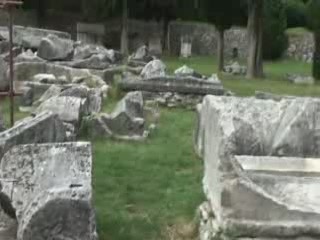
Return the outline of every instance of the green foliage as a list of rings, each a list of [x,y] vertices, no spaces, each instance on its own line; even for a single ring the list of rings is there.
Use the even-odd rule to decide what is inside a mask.
[[[307,24],[307,13],[306,4],[301,0],[288,0],[285,2],[286,6],[287,23],[289,28],[296,27],[305,27]]]
[[[264,59],[275,59],[280,58],[287,47],[288,43],[287,35],[285,33],[287,26],[287,22],[285,10],[285,6],[283,2],[278,0],[265,0],[264,10],[265,18],[264,24],[263,45],[263,55]]]
[[[225,30],[229,28],[233,25],[245,25],[247,16],[246,15],[246,6],[241,1],[237,0],[223,0],[225,1],[217,0],[202,0],[200,5],[203,19],[212,23],[220,30]]]
[[[318,0],[310,0],[307,4],[307,13],[308,27],[314,30],[317,30],[317,32],[320,28],[320,1]]]

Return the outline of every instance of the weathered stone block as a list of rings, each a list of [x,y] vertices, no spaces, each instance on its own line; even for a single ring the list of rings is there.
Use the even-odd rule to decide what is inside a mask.
[[[4,156],[0,167],[0,171],[3,187],[3,193],[13,197],[11,203],[16,212],[16,216],[18,223],[17,236],[17,240],[69,239],[90,240],[96,240],[97,238],[94,210],[92,200],[92,159],[91,146],[89,143],[81,142],[73,143],[42,144],[34,145],[21,145],[13,148]],[[14,184],[7,180],[15,180]]]
[[[48,112],[44,112],[34,117],[29,117],[19,122],[12,128],[0,133],[0,160],[5,153],[11,148],[16,145],[23,144],[42,143],[59,142],[63,142],[66,136],[65,134],[65,130],[61,122],[56,115]]]
[[[284,99],[278,102],[270,100],[259,100],[252,98],[220,97],[206,96],[200,109],[200,121],[198,125],[197,148],[203,157],[205,170],[203,179],[204,191],[214,215],[210,219],[221,233],[232,239],[252,238],[259,239],[283,239],[312,236],[316,238],[320,237],[320,209],[317,202],[318,195],[315,189],[319,188],[320,176],[319,159],[308,159],[312,157],[316,158],[320,155],[319,120],[320,100],[308,98]]]
[[[81,119],[85,112],[85,108],[86,100],[84,99],[73,97],[67,97],[63,96],[61,97],[57,96],[59,97],[53,97],[44,102],[36,109],[36,113],[40,113],[44,111],[49,111],[55,113],[53,114],[57,114],[62,121],[72,123],[76,125],[80,123]]]
[[[148,79],[143,80],[135,78],[131,78],[123,79],[118,84],[121,89],[125,91],[136,91],[159,92],[172,92],[188,94],[203,95],[211,94],[214,95],[223,95],[225,91],[221,83],[213,82],[208,79],[200,79],[192,77],[185,77],[167,76],[162,77],[156,77]]]
[[[50,60],[70,60],[73,56],[73,50],[74,52],[73,45],[73,41],[72,41],[68,39],[62,39],[56,36],[56,35],[51,34],[41,40],[40,45],[38,51],[38,56],[43,59]]]

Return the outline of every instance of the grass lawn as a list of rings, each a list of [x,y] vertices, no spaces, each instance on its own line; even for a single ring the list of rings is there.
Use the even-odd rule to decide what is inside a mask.
[[[278,94],[282,94],[302,96],[320,96],[320,83],[318,83],[314,86],[298,86],[290,83],[285,80],[286,73],[297,74],[311,75],[311,69],[312,65],[310,64],[289,60],[282,60],[284,61],[268,62],[264,62],[264,67],[266,78],[262,79],[248,80],[241,76],[240,77],[236,77],[224,74],[220,74],[220,77],[225,87],[240,96],[252,96],[256,90],[270,92]],[[214,58],[206,57],[195,57],[188,59],[180,59],[169,57],[165,58],[165,60],[168,65],[169,71],[172,71],[185,64],[203,74],[210,75],[217,71],[217,65]]]
[[[135,143],[106,140],[93,141],[94,161],[94,176],[95,204],[97,209],[98,229],[101,240],[191,240],[193,231],[191,223],[194,217],[196,208],[203,200],[202,187],[201,183],[203,171],[201,162],[196,156],[193,150],[193,131],[195,124],[195,116],[193,112],[181,109],[163,109],[158,127],[146,142]],[[298,73],[307,74],[311,72],[311,65],[293,61],[265,62],[266,79],[247,80],[243,77],[232,77],[225,75],[219,75],[225,87],[240,96],[248,96],[254,94],[254,90],[268,91],[273,93],[306,96],[320,96],[320,85],[310,86],[296,86],[286,82],[284,78],[286,73]],[[184,60],[168,57],[164,59],[171,71],[185,64],[204,74],[210,75],[216,71],[216,64],[214,58],[202,57],[196,57]],[[114,98],[104,106],[104,111],[110,111],[116,102]],[[0,106],[8,117],[8,104],[1,101]],[[120,96],[117,92],[111,96]],[[16,116],[22,118],[23,113]]]

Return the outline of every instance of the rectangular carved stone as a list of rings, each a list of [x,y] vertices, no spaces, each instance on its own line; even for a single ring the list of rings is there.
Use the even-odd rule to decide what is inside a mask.
[[[19,122],[12,128],[0,133],[0,160],[5,153],[11,148],[16,145],[23,144],[41,143],[54,142],[61,142],[65,141],[66,137],[66,132],[64,127],[62,123],[57,116],[52,113],[48,112],[44,112],[34,117],[29,117]]]
[[[190,94],[194,94],[205,95],[209,94],[216,95],[223,95],[225,91],[222,85],[218,83],[211,82],[207,80],[190,77],[174,77],[166,76],[164,77],[156,77],[149,79],[143,80],[131,78],[121,80],[119,83],[120,88],[125,91],[138,91],[161,92],[172,92]]]
[[[320,209],[319,205],[320,171],[320,161],[319,120],[320,100],[311,98],[284,99],[278,102],[271,100],[259,100],[252,98],[221,97],[207,96],[198,109],[200,113],[196,142],[197,148],[204,160],[204,170],[203,187],[211,209],[213,217],[202,218],[201,227],[207,233],[201,235],[202,240],[208,239],[208,233],[215,233],[210,237],[221,234],[232,239],[250,238],[257,239],[293,239],[313,236],[317,240],[320,236]],[[211,227],[216,225],[217,229]]]
[[[92,155],[91,144],[86,142],[72,142],[68,143],[63,143],[14,146],[3,158],[1,164],[0,173],[3,187],[2,192],[8,196],[12,197],[11,204],[14,209],[18,223],[17,235],[17,240],[71,239],[84,240],[96,240],[97,238],[94,210],[92,204]],[[10,180],[14,179],[14,185]]]

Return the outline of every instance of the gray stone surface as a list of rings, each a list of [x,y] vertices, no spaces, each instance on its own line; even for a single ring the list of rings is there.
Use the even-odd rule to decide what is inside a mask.
[[[117,51],[111,49],[107,49],[102,46],[89,44],[81,44],[75,48],[74,56],[74,60],[82,60],[89,59],[93,56],[101,55],[103,56],[102,58],[105,62],[110,64],[110,63],[114,64],[120,62],[122,59],[122,54]],[[97,56],[100,57],[101,59],[101,56]]]
[[[103,94],[101,90],[96,88],[97,89],[91,89],[85,86],[79,85],[81,86],[77,86],[71,87],[61,92],[59,96],[74,97],[82,99],[85,99],[87,108],[86,111],[87,114],[99,113],[101,111],[103,96]]]
[[[42,103],[35,111],[36,113],[40,113],[44,111],[49,111],[55,113],[53,114],[57,114],[62,121],[70,123],[77,125],[80,123],[82,117],[85,113],[85,110],[86,100],[74,97],[68,97],[62,96],[64,97],[57,96],[59,97],[52,97]]]
[[[153,57],[149,55],[149,50],[147,46],[146,45],[142,45],[144,46],[139,47],[133,54],[130,58],[129,60],[136,60],[141,61],[145,63],[147,63],[152,60],[153,60]]]
[[[12,148],[3,158],[1,164],[1,176],[3,187],[3,192],[8,196],[12,196],[12,205],[16,210],[16,214],[18,223],[17,236],[18,240],[68,239],[91,240],[97,240],[95,216],[93,207],[92,174],[92,159],[91,146],[89,143],[81,142],[73,143],[42,144],[34,145],[23,145]],[[4,180],[11,180],[14,179],[14,183]]]
[[[293,74],[287,74],[287,78],[289,81],[290,82],[294,84],[301,85],[313,85],[315,82],[314,78],[310,76],[305,76]]]
[[[111,82],[115,74],[119,74],[122,70],[122,68],[117,68],[107,69],[103,71],[102,70],[84,69],[78,69],[70,67],[60,65],[56,63],[50,63],[28,62],[18,63],[14,64],[15,73],[14,78],[15,81],[31,81],[34,75],[41,73],[53,74],[58,80],[61,77],[65,77],[70,84],[74,78],[79,77],[88,77],[94,75],[99,77],[106,83]]]
[[[56,115],[48,112],[44,112],[39,114],[35,117],[29,117],[15,124],[15,126],[5,131],[0,133],[0,159],[11,148],[16,145],[23,144],[42,143],[59,142],[63,142],[65,139],[65,130],[61,122]]]
[[[45,60],[39,57],[30,50],[25,51],[27,52],[23,52],[17,56],[14,60],[15,63],[26,62],[44,62]]]
[[[179,77],[188,77],[203,78],[203,75],[197,72],[193,69],[187,66],[188,65],[183,65],[183,66],[175,70],[174,74]]]
[[[71,39],[71,35],[67,33],[58,31],[43,29],[34,28],[19,26],[14,26],[14,42],[19,45],[23,46],[25,48],[38,49],[40,45],[42,38],[49,36],[47,35],[52,35],[52,34],[60,38],[65,39]]]
[[[41,58],[48,60],[70,60],[73,56],[74,49],[73,46],[73,41],[72,41],[68,39],[62,39],[56,36],[57,35],[51,35],[51,34],[41,40],[40,45],[38,51],[38,56]]]
[[[45,102],[46,101],[53,97],[59,96],[63,88],[57,85],[51,85],[38,100],[33,103],[34,106],[38,106]]]
[[[6,72],[8,68],[8,65],[7,64],[1,56],[0,59],[0,91],[4,91],[8,90],[9,86],[9,82],[7,76],[6,77]]]
[[[144,67],[140,75],[143,79],[147,79],[157,77],[164,77],[166,74],[166,66],[162,61],[157,59],[150,62]]]
[[[53,74],[50,74],[41,73],[34,75],[32,81],[38,82],[42,83],[55,84],[57,79],[56,78]]]
[[[241,66],[238,62],[234,62],[232,63],[228,65],[227,65],[223,68],[224,72],[234,75],[246,75],[247,69],[247,67],[245,66]]]
[[[303,33],[296,34],[292,33],[293,34],[289,33],[288,35],[289,45],[288,43],[288,48],[285,54],[286,56],[291,58],[297,60],[303,61],[308,63],[312,63],[313,59],[313,55],[315,48],[314,37],[312,32],[306,31]]]
[[[103,70],[109,68],[110,64],[110,61],[106,55],[102,54],[93,54],[95,55],[91,55],[89,58],[78,60],[76,60],[65,64],[67,65],[74,68],[87,69],[92,69]]]
[[[257,239],[292,239],[302,237],[313,236],[316,240],[320,235],[320,210],[318,202],[319,195],[317,190],[320,182],[319,159],[309,159],[319,157],[320,142],[319,121],[320,100],[309,98],[284,99],[279,102],[268,100],[259,100],[252,98],[220,97],[206,96],[200,109],[200,120],[196,145],[199,153],[204,157],[204,170],[203,187],[212,213],[210,218],[211,228],[206,231],[208,220],[202,219],[201,224],[206,233],[216,229],[221,233],[232,239],[252,238]]]
[[[210,94],[215,95],[223,95],[225,91],[224,90],[223,86],[219,83],[205,79],[200,79],[192,77],[163,76],[165,77],[156,77],[148,79],[143,80],[138,78],[132,78],[122,79],[118,84],[121,89],[125,91],[137,91],[160,92],[170,92],[187,94],[204,95]]]

